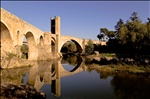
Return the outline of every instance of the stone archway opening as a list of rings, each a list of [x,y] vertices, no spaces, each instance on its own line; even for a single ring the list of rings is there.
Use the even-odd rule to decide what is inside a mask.
[[[44,44],[43,36],[40,36],[40,43],[39,41],[40,46],[43,46]]]
[[[79,43],[74,40],[70,40],[73,42],[74,42],[77,48],[77,53],[82,53],[83,50],[82,49]]]
[[[28,58],[28,52],[29,50],[26,36],[24,36],[24,37],[21,48],[21,54],[22,52],[21,58],[29,59]]]
[[[52,38],[51,43],[51,52],[54,53],[55,53],[56,47],[54,38]]]
[[[82,53],[82,49],[78,42],[77,42],[74,40],[68,40],[70,41],[65,42],[61,48],[60,52],[65,54],[70,53]]]
[[[0,21],[1,29],[0,36],[1,34],[0,38],[0,42],[1,54],[1,58],[2,58],[6,57],[8,52],[13,53],[13,41],[9,30],[5,24],[1,22]]]
[[[23,44],[26,44],[28,47],[27,59],[30,60],[36,60],[37,56],[37,50],[35,41],[34,36],[31,32],[27,32],[25,36],[26,40],[27,41]]]

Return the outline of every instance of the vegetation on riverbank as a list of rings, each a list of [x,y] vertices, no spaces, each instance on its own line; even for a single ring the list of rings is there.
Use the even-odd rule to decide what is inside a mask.
[[[147,67],[141,66],[125,65],[121,65],[123,64],[117,65],[104,65],[100,66],[97,64],[91,64],[90,66],[89,64],[89,69],[94,69],[98,71],[99,72],[108,72],[113,73],[118,72],[122,72],[135,73],[135,74],[140,73],[150,73],[150,66]]]
[[[89,70],[95,70],[100,73],[103,73],[107,75],[107,74],[111,75],[122,72],[122,73],[124,72],[136,74],[150,74],[150,65],[146,63],[141,64],[143,63],[138,64],[132,60],[130,59],[129,59],[125,61],[120,61],[116,56],[115,58],[115,54],[103,54],[95,55],[94,54],[86,56],[85,60],[85,64],[89,67]]]

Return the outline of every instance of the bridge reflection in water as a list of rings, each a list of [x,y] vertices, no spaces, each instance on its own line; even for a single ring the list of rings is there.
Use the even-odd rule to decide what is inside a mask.
[[[51,94],[51,93],[58,97],[62,98],[63,97],[76,97],[74,98],[66,98],[69,99],[79,99],[77,98],[84,99],[93,99],[93,97],[97,99],[99,99],[102,97],[105,99],[117,99],[115,98],[121,99],[125,99],[123,98],[130,99],[149,99],[150,97],[150,90],[149,92],[150,86],[150,75],[148,74],[143,75],[141,74],[137,75],[133,74],[125,73],[110,74],[106,72],[102,73],[99,73],[95,71],[90,72],[90,74],[86,76],[87,72],[81,73],[80,78],[78,74],[79,73],[85,71],[90,71],[88,67],[87,65],[86,67],[84,60],[78,60],[79,58],[72,57],[68,58],[70,59],[66,58],[72,68],[68,70],[66,69],[64,64],[69,64],[63,59],[62,61],[58,60],[48,61],[39,61],[34,64],[34,66],[30,67],[21,68],[13,69],[7,69],[1,70],[1,84],[7,83],[11,83],[17,85],[25,84],[34,86],[37,90],[43,90],[47,95],[47,99],[52,99],[49,97],[55,98]],[[104,78],[98,77],[103,75],[104,74],[106,75]],[[110,75],[114,75],[113,77],[105,77],[107,76],[112,76]],[[67,76],[70,76],[72,75],[71,80],[70,77],[67,78]],[[77,76],[72,76],[77,73]],[[66,77],[67,79],[63,79],[61,78]],[[78,78],[78,80],[76,83],[76,78]],[[61,93],[61,87],[62,89],[62,96]],[[63,67],[61,63],[61,61],[63,63]],[[66,88],[66,86],[72,88]],[[75,86],[71,87],[75,84]],[[47,87],[50,86],[52,87]]]
[[[39,61],[35,62],[35,64],[31,67],[18,68],[12,69],[7,69],[1,70],[1,84],[9,83],[17,85],[25,84],[34,86],[37,90],[40,90],[44,84],[50,84],[51,86],[51,92],[57,96],[58,97],[60,96],[61,92],[61,78],[68,76],[70,76],[86,70],[87,68],[83,59],[79,58],[76,58],[75,62],[71,62],[71,60],[69,60],[69,63],[72,63],[76,66],[72,66],[73,68],[74,69],[70,70],[69,71],[64,68],[61,63],[61,60],[45,61]],[[63,61],[66,65],[66,61],[63,60]]]
[[[41,61],[36,64],[29,70],[27,84],[30,85],[34,86],[37,90],[40,90],[44,84],[50,84],[51,86],[51,92],[57,96],[58,97],[60,96],[61,92],[61,78],[68,76],[70,76],[86,70],[86,67],[83,60],[82,61],[78,61],[78,63],[74,67],[73,69],[69,71],[65,69],[64,68],[62,65],[60,60],[55,60],[51,62],[44,62],[46,61],[41,62]]]

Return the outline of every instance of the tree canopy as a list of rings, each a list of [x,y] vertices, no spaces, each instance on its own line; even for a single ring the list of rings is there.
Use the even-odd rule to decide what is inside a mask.
[[[86,46],[85,49],[85,53],[87,54],[91,54],[94,50],[94,44],[92,40],[90,38],[89,41],[88,41]]]
[[[114,48],[116,53],[127,54],[134,56],[143,55],[150,55],[150,18],[147,18],[147,22],[143,23],[140,19],[137,12],[133,12],[127,21],[124,23],[122,19],[119,19],[119,20],[115,26],[114,25],[115,31],[108,30],[107,28],[102,28],[100,29],[100,33],[97,37],[100,39],[102,38],[101,35],[102,33],[104,38],[105,35],[106,36],[109,38],[107,44],[113,46],[112,49]],[[117,46],[117,51],[116,49]]]

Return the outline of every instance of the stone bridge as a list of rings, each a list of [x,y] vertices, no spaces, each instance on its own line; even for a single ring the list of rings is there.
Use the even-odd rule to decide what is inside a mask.
[[[47,59],[53,55],[58,56],[60,55],[60,51],[64,43],[71,40],[71,41],[75,42],[75,43],[79,49],[80,53],[83,53],[84,51],[84,47],[86,44],[87,40],[70,36],[66,36],[60,35],[60,17],[58,16],[53,17],[55,18],[51,18],[51,31],[49,32],[45,32],[39,29],[23,20],[7,11],[2,8],[1,9],[1,21],[0,19],[1,26],[1,30],[0,34],[1,36],[0,40],[1,48],[1,57],[2,59],[7,57],[8,55],[8,54],[12,53],[16,55],[17,55],[17,57],[21,58],[22,52],[20,51],[22,44],[23,46],[24,38],[26,38],[27,44],[29,49],[28,52],[28,60],[45,60]],[[95,41],[97,42],[96,44],[100,41]]]

